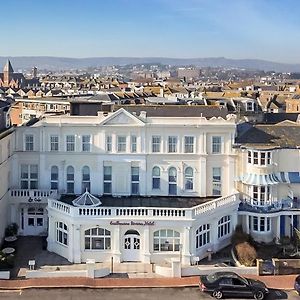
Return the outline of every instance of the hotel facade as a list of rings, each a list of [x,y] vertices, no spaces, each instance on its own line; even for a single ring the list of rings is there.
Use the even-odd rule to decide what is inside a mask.
[[[50,116],[28,126],[18,127],[10,137],[11,155],[9,161],[7,203],[7,223],[16,222],[19,226],[19,235],[47,235],[48,250],[56,253],[75,263],[85,262],[92,257],[98,262],[110,261],[113,257],[115,262],[136,261],[159,264],[165,263],[175,258],[188,265],[230,244],[231,235],[238,223],[257,240],[267,242],[292,234],[291,225],[297,226],[298,214],[296,198],[300,195],[298,178],[299,172],[299,152],[294,142],[284,149],[279,145],[258,145],[248,143],[247,135],[237,136],[236,117],[219,108],[188,107],[183,110],[179,107],[147,108],[138,112],[122,109],[109,113],[99,112],[97,116]],[[289,154],[293,156],[293,161],[287,162]],[[292,195],[293,201],[285,201]]]

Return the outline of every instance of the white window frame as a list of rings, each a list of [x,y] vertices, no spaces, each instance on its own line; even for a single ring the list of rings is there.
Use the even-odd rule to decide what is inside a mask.
[[[156,252],[179,252],[180,250],[180,240],[181,242],[180,236],[180,232],[170,229],[162,229],[155,231],[153,234],[153,251]]]
[[[53,190],[58,190],[59,180],[59,170],[58,166],[54,165],[52,167],[51,165],[50,174],[50,189]],[[54,174],[53,169],[56,169],[57,171],[57,173],[55,173]]]
[[[50,150],[51,152],[55,152],[59,151],[59,136],[57,135],[50,135]]]
[[[195,149],[195,137],[193,136],[184,136],[184,153],[194,153]]]
[[[178,151],[178,137],[176,136],[168,136],[168,153],[177,153]]]
[[[177,195],[178,191],[177,192],[178,187],[177,184],[178,178],[177,169],[174,167],[170,167],[168,170],[168,195],[175,195],[173,196]],[[175,193],[171,192],[173,193],[170,192],[172,188],[173,191],[173,187],[171,186],[175,186]],[[175,170],[175,176],[174,176],[171,174],[171,170]],[[173,178],[173,176],[175,180],[171,179]]]
[[[107,135],[105,139],[105,142],[106,152],[112,152],[112,137],[111,135]]]
[[[251,196],[253,200],[253,204],[256,205],[261,206],[265,206],[270,205],[270,196],[271,190],[270,186],[251,186]]]
[[[194,189],[194,169],[191,167],[186,167],[184,171],[184,187],[185,191],[193,191]],[[191,174],[188,173],[187,170],[191,170]]]
[[[212,195],[215,196],[221,196],[222,194],[222,168],[220,167],[213,167],[212,170]],[[218,174],[216,174],[216,170],[219,170]],[[219,193],[214,192],[216,191],[219,191]],[[217,178],[218,176],[219,178],[219,179]]]
[[[75,135],[66,135],[66,152],[75,152],[76,146]]]
[[[90,228],[85,230],[84,235],[84,249],[90,251],[103,251],[110,250],[111,248],[111,232],[108,230],[104,228],[98,227],[93,227],[95,228]],[[103,240],[102,244],[99,243],[99,240]],[[98,245],[100,246],[95,246]]]
[[[264,167],[268,166],[272,164],[272,151],[264,151],[252,150],[248,150],[247,153],[247,160],[248,164]]]
[[[225,237],[229,235],[230,235],[231,231],[231,216],[229,215],[225,215],[227,216],[223,216],[220,220],[219,218],[218,225],[218,239],[224,238]]]
[[[111,195],[112,193],[112,166],[103,166],[103,194],[107,195]],[[105,186],[109,186],[109,192],[107,191],[106,190]],[[108,173],[106,173],[106,170],[110,170],[110,172]]]
[[[91,135],[82,135],[82,152],[91,152]],[[84,140],[87,138],[89,140]]]
[[[137,136],[135,135],[131,135],[130,140],[131,153],[136,153],[137,151]]]
[[[21,189],[38,189],[39,176],[39,172],[38,165],[34,164],[21,164],[20,171],[20,181]],[[36,174],[34,171],[34,169],[36,169]],[[34,173],[35,174],[37,175],[35,177]],[[27,175],[27,176],[24,175],[28,174]]]
[[[34,135],[32,134],[25,134],[25,148],[24,146],[25,151],[34,151]]]
[[[61,222],[56,222],[56,242],[61,245],[66,246],[68,246],[68,227],[65,223]]]
[[[270,217],[248,216],[252,219],[250,222],[250,223],[252,226],[251,230],[255,232],[270,232],[271,230],[271,222]]]
[[[152,138],[152,153],[160,153],[161,151],[161,143],[162,141],[161,136],[157,135],[153,135]]]
[[[214,154],[221,154],[222,152],[222,136],[212,136],[211,143],[211,153]],[[215,140],[218,139],[218,141]]]
[[[210,243],[211,241],[211,231],[210,224],[202,224],[204,225],[200,225],[196,231],[196,249],[198,249]]]
[[[140,193],[140,188],[139,184],[140,180],[140,168],[136,166],[132,166],[131,169],[131,195],[139,195]],[[136,171],[137,169],[137,173]]]
[[[68,167],[67,165],[66,172],[66,193],[69,194],[74,194],[75,192],[75,168],[73,166],[69,165]],[[73,185],[72,192],[69,191],[68,187],[69,185]],[[68,173],[68,169],[70,169],[74,172],[71,173]],[[69,178],[69,175],[73,175],[72,177],[74,178]]]
[[[119,135],[121,136],[117,136],[117,152],[126,152],[127,142],[127,137],[123,135]],[[122,142],[121,139],[124,139]]]
[[[87,190],[89,193],[91,190],[91,174],[89,166],[83,166],[81,171],[82,179],[82,193],[83,193]]]
[[[152,189],[155,190],[159,190],[161,187],[161,171],[160,167],[156,166],[155,165],[152,169]],[[155,170],[159,170],[158,174],[155,173]],[[155,182],[157,183],[158,181],[158,184],[154,184]]]

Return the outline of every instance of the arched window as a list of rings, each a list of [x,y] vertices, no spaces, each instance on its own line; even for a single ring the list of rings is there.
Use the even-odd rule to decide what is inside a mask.
[[[58,188],[58,167],[56,166],[52,166],[51,169],[51,179],[50,177],[51,185],[51,190],[57,190]]]
[[[67,246],[68,244],[68,229],[67,225],[62,222],[56,222],[56,242],[63,245]]]
[[[228,215],[223,217],[218,221],[218,238],[222,238],[223,237],[230,234],[231,230],[231,217],[232,216]]]
[[[103,228],[101,228],[95,227],[97,228],[92,228],[85,231],[85,249],[88,250],[106,250],[111,248],[111,233],[110,231]]]
[[[160,189],[160,168],[156,166],[157,167],[153,167],[152,172],[152,189]]]
[[[158,252],[171,251],[179,251],[180,249],[180,233],[174,230],[165,229],[154,231],[153,249]]]
[[[90,168],[88,166],[84,166],[82,169],[82,190],[83,194],[87,189],[90,193]]]
[[[201,247],[209,243],[210,243],[210,224],[202,224],[196,231],[196,249]]]
[[[74,194],[74,168],[72,166],[68,166],[67,169],[67,193],[70,194]]]
[[[185,190],[193,190],[194,186],[193,185],[194,178],[193,180],[193,169],[191,167],[187,167],[185,170],[184,177],[185,181],[184,186],[185,186]]]
[[[171,167],[168,172],[169,191],[169,195],[177,195],[177,172],[176,168],[172,167]]]

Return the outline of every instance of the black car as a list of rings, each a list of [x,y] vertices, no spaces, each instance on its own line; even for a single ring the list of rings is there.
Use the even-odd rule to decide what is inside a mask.
[[[294,287],[298,294],[300,295],[300,275],[298,275],[295,279]]]
[[[199,285],[201,291],[206,292],[212,295],[215,299],[220,299],[227,296],[232,297],[240,298],[249,297],[260,300],[264,299],[269,292],[268,288],[266,286],[263,282],[251,279],[244,278],[237,274],[233,272],[218,272],[213,274],[204,276],[200,276],[200,280]]]

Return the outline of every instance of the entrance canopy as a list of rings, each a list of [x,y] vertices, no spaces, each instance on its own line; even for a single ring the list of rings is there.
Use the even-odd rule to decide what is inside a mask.
[[[86,192],[78,197],[72,201],[73,205],[78,207],[83,206],[95,207],[100,205],[102,204],[100,200],[101,199],[99,199],[91,194],[86,190]]]

